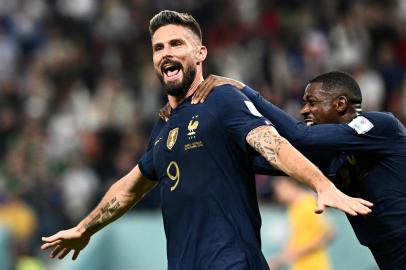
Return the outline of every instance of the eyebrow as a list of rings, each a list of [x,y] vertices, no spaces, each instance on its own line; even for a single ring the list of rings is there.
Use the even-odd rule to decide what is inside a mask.
[[[173,44],[177,42],[179,42],[183,44],[185,44],[186,43],[184,39],[180,38],[174,38],[176,39],[172,39],[168,41],[169,44]],[[157,48],[158,47],[163,46],[164,42],[158,42],[160,43],[152,44],[153,49]]]

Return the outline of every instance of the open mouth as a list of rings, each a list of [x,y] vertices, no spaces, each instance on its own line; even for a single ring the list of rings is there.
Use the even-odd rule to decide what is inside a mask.
[[[312,118],[304,118],[304,121],[307,126],[315,125],[315,124]]]
[[[174,80],[181,76],[182,65],[180,63],[174,62],[169,62],[171,63],[166,63],[162,64],[161,69],[162,72],[168,80]]]

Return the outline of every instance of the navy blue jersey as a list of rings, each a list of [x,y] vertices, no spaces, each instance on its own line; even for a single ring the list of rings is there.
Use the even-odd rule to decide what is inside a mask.
[[[172,111],[171,117],[167,123],[160,122],[154,129],[155,137],[149,151],[144,155],[139,164],[140,170],[145,177],[160,181],[164,226],[167,240],[168,269],[195,269],[242,269],[269,269],[261,252],[260,231],[261,221],[257,201],[252,163],[253,149],[246,146],[246,134],[256,127],[269,124],[268,120],[262,117],[248,99],[230,86],[226,85],[215,90],[204,104],[191,105],[189,98]]]
[[[304,154],[323,169],[332,179],[339,188],[350,195],[364,198],[374,203],[373,212],[366,216],[348,217],[355,232],[360,242],[365,245],[380,243],[402,237],[406,234],[406,131],[403,125],[390,113],[374,112],[363,113],[347,124],[324,124],[312,126],[308,126],[300,122],[267,101],[252,89],[245,88],[244,92],[264,116],[271,120],[280,134],[286,138]],[[262,161],[260,169],[264,172],[264,165]]]

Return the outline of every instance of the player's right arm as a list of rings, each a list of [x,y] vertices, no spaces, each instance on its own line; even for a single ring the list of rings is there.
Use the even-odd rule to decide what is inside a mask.
[[[323,212],[326,206],[337,208],[351,215],[355,216],[358,214],[367,214],[371,212],[372,203],[362,199],[349,197],[336,188],[332,182],[325,177],[319,169],[297,150],[284,138],[280,136],[273,126],[259,126],[249,132],[246,138],[247,143],[266,159],[271,165],[279,169],[295,179],[304,183],[313,189],[317,194],[317,207],[315,212],[319,213]]]
[[[107,225],[120,217],[145,196],[151,190],[156,186],[157,182],[149,180],[142,175],[138,165],[125,176],[112,185],[96,208],[76,226],[70,229],[61,231],[51,236],[41,238],[44,243],[41,247],[44,251],[52,247],[51,258],[57,257],[60,259],[64,258],[69,252],[74,251],[72,259],[75,260],[81,251],[88,243],[92,235]]]
[[[216,112],[219,116],[219,122],[224,128],[225,133],[229,139],[233,141],[242,151],[250,152],[246,145],[249,145],[265,158],[271,165],[281,170],[289,175],[313,188],[318,194],[318,203],[316,212],[321,213],[326,206],[335,207],[351,215],[366,214],[370,212],[371,203],[362,199],[349,197],[337,189],[332,182],[327,179],[316,166],[307,159],[284,138],[280,136],[270,122],[259,113],[251,102],[241,93],[237,91],[227,90],[235,87],[229,85],[224,85],[214,92],[212,96],[216,103]]]

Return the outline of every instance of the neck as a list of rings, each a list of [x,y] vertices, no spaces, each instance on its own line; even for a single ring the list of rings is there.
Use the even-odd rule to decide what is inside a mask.
[[[357,115],[357,114],[355,111],[350,113],[345,114],[339,119],[339,123],[348,123],[352,121]]]
[[[167,94],[169,104],[173,109],[177,107],[187,98],[194,94],[194,93],[199,85],[204,79],[201,71],[198,71],[194,80],[187,91],[184,96],[179,97],[168,95]]]

